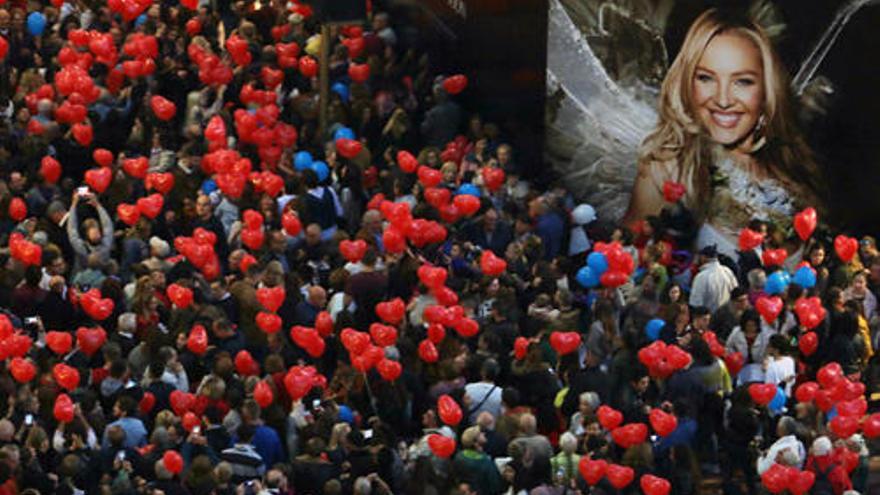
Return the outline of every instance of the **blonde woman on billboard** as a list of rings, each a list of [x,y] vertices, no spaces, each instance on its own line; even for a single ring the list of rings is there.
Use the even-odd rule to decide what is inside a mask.
[[[700,246],[715,244],[719,251],[735,258],[737,233],[754,217],[789,225],[792,215],[807,204],[821,210],[821,178],[811,152],[796,128],[790,105],[788,77],[765,32],[751,19],[714,9],[705,12],[691,25],[680,51],[669,70],[661,87],[658,124],[643,142],[640,150],[638,172],[624,222],[630,226],[668,206],[663,191],[666,181],[685,185],[685,195],[681,200],[702,222],[697,242]]]

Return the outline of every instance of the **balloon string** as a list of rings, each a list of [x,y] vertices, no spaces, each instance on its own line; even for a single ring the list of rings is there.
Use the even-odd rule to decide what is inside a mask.
[[[375,416],[379,416],[375,404],[374,399],[369,382],[366,371],[362,371],[362,375],[364,379],[365,389],[366,387],[369,402],[372,410]]]

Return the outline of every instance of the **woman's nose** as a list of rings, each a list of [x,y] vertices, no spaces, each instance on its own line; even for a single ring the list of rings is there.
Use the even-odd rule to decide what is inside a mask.
[[[730,90],[731,86],[727,82],[722,82],[718,85],[718,89],[716,95],[716,101],[719,107],[723,109],[728,107],[732,105],[733,98],[730,95]]]

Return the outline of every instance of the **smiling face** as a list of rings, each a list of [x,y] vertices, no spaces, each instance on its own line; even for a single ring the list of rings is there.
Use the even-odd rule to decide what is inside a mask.
[[[742,35],[727,33],[713,37],[699,61],[693,79],[693,103],[698,119],[715,141],[726,146],[747,149],[752,147],[751,137],[761,115],[765,96],[763,63],[760,50],[751,40]]]

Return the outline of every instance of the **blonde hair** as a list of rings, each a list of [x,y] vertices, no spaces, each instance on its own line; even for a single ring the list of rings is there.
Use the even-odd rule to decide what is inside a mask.
[[[686,186],[690,206],[707,205],[710,186],[710,172],[707,163],[714,163],[713,154],[718,148],[704,130],[693,109],[693,82],[698,64],[709,44],[715,37],[724,34],[734,34],[751,41],[761,53],[764,86],[763,123],[756,126],[755,146],[751,152],[759,162],[768,166],[768,172],[795,192],[800,199],[814,205],[818,204],[821,179],[811,153],[796,127],[790,106],[788,76],[765,31],[752,19],[723,10],[711,9],[701,14],[689,28],[681,49],[670,67],[661,87],[658,125],[642,143],[640,162],[644,164],[678,162],[678,176],[674,179]]]

